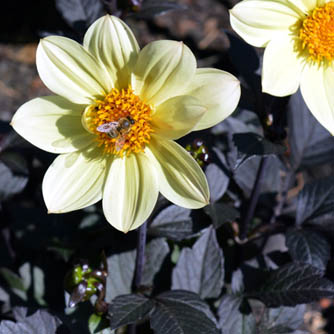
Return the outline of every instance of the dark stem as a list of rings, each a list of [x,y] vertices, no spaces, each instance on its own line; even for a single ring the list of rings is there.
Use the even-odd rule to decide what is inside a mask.
[[[111,0],[110,6],[112,11],[112,14],[117,13],[118,9],[117,2],[117,0]]]
[[[129,334],[136,334],[136,326],[137,325],[133,324],[129,326]]]
[[[114,15],[118,16],[119,12],[117,4],[117,0],[102,0],[102,5],[103,3],[104,7],[108,14]]]
[[[145,248],[146,244],[147,228],[147,221],[139,227],[138,233],[137,246],[136,259],[135,276],[134,283],[134,287],[138,289],[141,285],[141,283],[143,272],[145,260]]]
[[[254,215],[255,210],[259,197],[263,180],[263,178],[265,174],[265,170],[268,163],[268,157],[264,156],[263,158],[262,156],[260,163],[257,173],[255,181],[250,198],[250,201],[245,215],[241,222],[240,227],[240,233],[239,237],[242,241],[246,237],[249,224]]]
[[[138,290],[140,288],[142,279],[143,272],[145,261],[145,250],[147,234],[147,220],[145,223],[140,226],[138,230],[137,249],[136,256],[135,273],[133,285],[134,290]],[[129,333],[132,334],[136,334],[136,326],[137,325],[133,324],[129,326]]]
[[[274,209],[274,212],[270,220],[270,224],[274,224],[275,223],[277,218],[281,213],[283,209],[285,202],[286,202],[289,189],[295,174],[296,173],[292,170],[289,170],[286,175],[283,185],[281,195],[280,193],[280,198],[277,204]]]

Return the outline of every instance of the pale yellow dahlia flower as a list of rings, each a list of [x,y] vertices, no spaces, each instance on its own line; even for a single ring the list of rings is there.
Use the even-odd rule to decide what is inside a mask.
[[[334,1],[314,0],[244,0],[237,4],[230,12],[231,24],[234,30],[248,43],[258,47],[266,47],[263,60],[262,83],[263,91],[276,96],[285,96],[295,93],[300,85],[302,95],[308,107],[318,121],[333,135],[334,131],[334,7]]]
[[[46,172],[42,187],[45,203],[50,213],[63,213],[86,207],[102,199],[104,214],[111,225],[124,232],[137,228],[148,218],[156,203],[159,191],[174,204],[189,208],[201,208],[209,202],[209,189],[204,173],[190,154],[174,141],[192,131],[211,127],[231,114],[236,107],[240,96],[239,81],[229,73],[211,68],[196,69],[196,60],[189,48],[180,42],[163,40],[150,43],[140,51],[135,38],[129,28],[117,17],[105,16],[95,22],[88,30],[84,38],[83,46],[68,38],[53,36],[41,40],[37,50],[37,68],[40,76],[47,87],[57,95],[33,99],[21,106],[13,117],[12,125],[19,134],[36,146],[47,151],[60,154]]]

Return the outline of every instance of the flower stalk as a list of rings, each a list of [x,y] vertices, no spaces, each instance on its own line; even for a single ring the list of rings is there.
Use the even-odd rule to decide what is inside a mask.
[[[136,256],[135,272],[134,283],[134,288],[139,289],[141,285],[143,273],[145,262],[145,250],[147,235],[147,220],[145,223],[141,225],[138,229],[137,249]]]
[[[147,221],[146,221],[136,230],[138,231],[137,244],[136,259],[135,268],[135,272],[133,284],[133,290],[137,291],[140,289],[141,285],[144,268],[145,262],[145,251],[147,235]],[[129,333],[132,334],[136,334],[136,326],[137,325],[133,324],[129,326]]]
[[[260,163],[257,173],[254,185],[251,193],[250,200],[246,213],[243,220],[241,221],[239,238],[242,240],[246,237],[249,224],[254,215],[255,210],[259,197],[264,178],[266,167],[267,169],[268,163],[268,157],[264,156],[263,158],[262,156]]]

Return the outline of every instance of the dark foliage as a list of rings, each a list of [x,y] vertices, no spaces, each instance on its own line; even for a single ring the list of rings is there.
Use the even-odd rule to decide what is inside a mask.
[[[230,47],[222,54],[209,54],[191,45],[200,63],[207,61],[208,56],[216,59],[214,65],[235,75],[241,80],[243,92],[239,107],[228,119],[211,129],[186,136],[180,142],[194,157],[206,174],[211,194],[210,205],[198,211],[177,207],[161,197],[152,216],[148,219],[145,259],[140,286],[135,286],[137,233],[133,231],[125,235],[112,228],[105,220],[100,203],[79,211],[60,215],[47,215],[40,188],[43,177],[54,156],[37,149],[17,136],[6,121],[0,122],[0,334],[114,334],[118,333],[195,334],[258,334],[301,333],[306,304],[325,298],[334,298],[333,250],[334,242],[334,139],[314,118],[307,108],[299,92],[284,100],[262,94],[258,70],[261,60],[256,50],[227,30]],[[138,0],[55,0],[48,8],[54,15],[48,25],[42,20],[22,40],[35,40],[37,35],[58,34],[81,40],[90,24],[106,12],[138,23],[147,22],[150,29],[173,38],[153,19],[167,12],[187,10],[185,6],[176,1]]]

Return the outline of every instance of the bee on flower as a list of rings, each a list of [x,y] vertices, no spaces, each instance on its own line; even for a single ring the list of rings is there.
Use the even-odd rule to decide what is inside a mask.
[[[46,172],[42,187],[44,200],[50,213],[63,213],[83,208],[102,200],[104,214],[111,225],[124,232],[137,228],[150,216],[160,192],[171,202],[186,208],[201,208],[209,203],[209,190],[205,175],[195,160],[175,141],[190,132],[211,127],[229,116],[237,106],[240,96],[240,82],[228,72],[210,68],[196,69],[196,60],[189,48],[181,42],[162,40],[150,43],[140,50],[136,40],[128,26],[118,18],[107,15],[94,22],[85,35],[83,45],[64,37],[52,36],[42,39],[38,45],[36,59],[38,72],[45,85],[56,95],[37,98],[22,105],[14,116],[11,124],[18,133],[37,147],[50,152],[60,154]]]
[[[295,93],[299,87],[306,103],[315,118],[334,136],[334,36],[334,1],[322,0],[243,0],[232,8],[230,15],[232,28],[247,42],[257,47],[265,47],[262,74],[262,87],[263,91],[275,96],[285,96]]]
[[[125,117],[123,117],[116,121],[101,124],[95,129],[99,132],[103,133],[107,133],[109,137],[114,138],[118,138],[115,144],[116,150],[119,151],[122,149],[127,139],[126,138],[131,129],[131,126],[136,122],[129,116]]]

